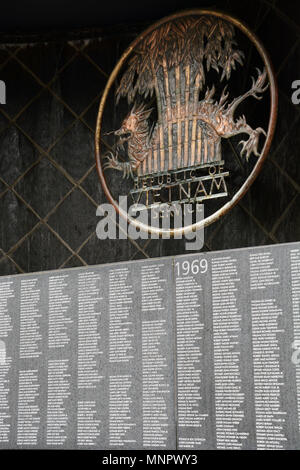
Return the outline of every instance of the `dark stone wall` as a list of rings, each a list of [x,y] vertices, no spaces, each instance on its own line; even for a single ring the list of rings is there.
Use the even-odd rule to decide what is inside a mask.
[[[83,36],[93,38],[87,41],[71,35],[60,39],[51,34],[29,45],[18,43],[0,46],[0,79],[5,81],[7,88],[7,105],[0,105],[0,275],[120,261],[142,258],[180,254],[185,251],[185,240],[98,240],[95,231],[97,223],[96,206],[106,200],[96,174],[94,159],[94,133],[99,101],[108,77],[118,58],[138,32],[146,28],[144,23],[103,32],[98,38],[95,32],[85,32]],[[205,251],[296,241],[300,239],[300,157],[299,150],[300,128],[300,107],[291,103],[291,82],[300,78],[300,6],[298,2],[260,1],[231,1],[217,2],[216,6],[241,18],[255,31],[269,52],[276,72],[279,86],[279,111],[277,127],[270,154],[259,177],[242,201],[225,217],[205,231]],[[116,120],[115,111],[112,107],[108,121],[103,124],[109,129]],[[25,36],[23,42],[29,42]]]

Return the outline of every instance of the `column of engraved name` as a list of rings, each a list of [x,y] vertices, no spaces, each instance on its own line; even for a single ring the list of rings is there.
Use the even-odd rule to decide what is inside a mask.
[[[179,445],[180,448],[199,448],[206,443],[206,436],[204,430],[204,425],[208,416],[208,410],[203,408],[203,382],[204,378],[203,347],[204,325],[203,321],[204,317],[203,304],[203,289],[199,278],[191,275],[183,276],[176,277],[176,313],[177,335],[177,385],[178,407]]]
[[[69,415],[68,417],[69,400],[71,393],[71,374],[70,370],[72,358],[69,352],[71,339],[70,337],[71,331],[74,321],[70,307],[71,302],[71,298],[68,292],[69,282],[69,276],[65,274],[49,276],[49,305],[48,348],[49,353],[48,366],[48,388],[47,411],[47,434],[46,439],[47,445],[54,446],[61,446],[66,443],[68,437]]]
[[[96,446],[98,437],[100,436],[100,428],[101,422],[98,416],[98,406],[97,401],[99,390],[99,384],[103,379],[103,364],[101,364],[101,359],[103,355],[103,351],[100,346],[101,342],[100,319],[101,316],[100,303],[103,299],[100,294],[101,275],[93,272],[84,272],[78,274],[78,386],[80,397],[78,402],[77,423],[77,444],[80,446]]]
[[[12,408],[9,398],[11,385],[12,386],[10,378],[12,365],[12,358],[8,351],[8,344],[10,344],[12,339],[13,329],[12,317],[10,314],[10,308],[12,300],[15,298],[14,285],[14,280],[5,280],[0,283],[0,445],[10,443],[11,431]]]
[[[245,395],[242,382],[241,345],[241,332],[242,312],[238,302],[238,291],[240,287],[240,280],[237,259],[229,256],[212,258],[212,297],[214,356],[216,416],[216,440],[218,449],[241,449],[245,440],[249,437],[249,431],[241,431],[245,415]]]
[[[296,373],[297,400],[298,404],[298,419],[299,433],[300,431],[300,248],[296,249],[292,249],[290,252],[291,274],[292,286],[291,284],[292,292],[292,299],[293,321],[294,336],[293,340],[293,345],[294,353],[292,357],[292,360],[295,367]]]
[[[118,447],[133,446],[136,444],[136,439],[133,435],[136,427],[136,423],[133,416],[134,406],[133,398],[134,386],[132,370],[134,370],[134,336],[133,313],[133,287],[129,279],[129,269],[125,267],[123,268],[110,270],[109,275],[109,361],[112,372],[109,377],[109,445]]]
[[[19,357],[22,367],[19,373],[18,396],[18,412],[17,435],[17,441],[18,445],[37,445],[40,428],[41,415],[40,402],[41,382],[39,366],[39,360],[42,355],[41,313],[40,308],[41,293],[38,284],[38,279],[29,278],[21,281],[20,314],[20,336]]]
[[[252,334],[253,352],[256,429],[257,449],[261,450],[276,449],[284,449],[287,438],[285,433],[286,415],[286,410],[282,408],[284,388],[284,371],[281,363],[280,354],[281,344],[284,331],[280,325],[283,312],[279,306],[276,297],[276,290],[280,283],[279,268],[275,266],[274,259],[271,252],[250,253],[250,283],[252,295],[251,307],[252,321]]]
[[[156,447],[165,448],[167,443],[169,422],[167,408],[166,404],[170,394],[170,388],[166,373],[168,365],[165,352],[163,346],[167,344],[166,317],[165,299],[168,294],[168,290],[167,282],[163,275],[162,270],[163,265],[155,264],[141,266],[142,309],[142,365],[143,403],[143,446],[150,448]]]

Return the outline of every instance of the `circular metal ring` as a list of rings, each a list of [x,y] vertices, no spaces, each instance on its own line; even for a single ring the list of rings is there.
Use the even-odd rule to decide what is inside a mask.
[[[205,227],[219,219],[235,206],[248,190],[259,173],[270,148],[275,129],[277,114],[278,94],[274,71],[267,52],[255,34],[240,20],[224,12],[205,9],[190,9],[166,17],[157,22],[152,25],[137,37],[123,54],[111,74],[104,91],[100,102],[95,135],[95,156],[97,169],[101,184],[108,200],[119,214],[134,226],[151,234],[170,236],[181,236]],[[107,98],[109,92],[124,63],[139,42],[143,40],[150,33],[158,27],[169,21],[186,16],[196,16],[198,15],[206,15],[215,16],[227,21],[235,26],[247,36],[250,41],[254,44],[262,59],[266,68],[270,87],[270,114],[267,135],[261,154],[248,178],[230,200],[214,213],[206,218],[189,226],[172,229],[162,229],[158,227],[148,226],[129,216],[129,214],[120,207],[111,194],[107,185],[101,162],[101,153],[100,137],[103,113]]]

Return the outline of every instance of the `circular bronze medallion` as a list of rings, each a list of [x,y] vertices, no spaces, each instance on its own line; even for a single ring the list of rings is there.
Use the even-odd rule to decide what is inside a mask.
[[[160,20],[137,37],[124,53],[111,74],[101,99],[97,121],[95,143],[97,168],[101,183],[108,200],[122,217],[139,229],[158,235],[183,235],[213,223],[229,211],[245,194],[257,176],[269,151],[274,132],[277,112],[277,88],[273,70],[267,53],[255,34],[243,23],[230,15],[216,11],[196,9],[181,12]],[[117,201],[118,196],[129,194],[134,204],[142,204],[148,209],[168,204],[204,204],[207,215],[203,220],[185,226],[166,229],[142,222],[130,215]],[[108,119],[104,114],[108,108]]]

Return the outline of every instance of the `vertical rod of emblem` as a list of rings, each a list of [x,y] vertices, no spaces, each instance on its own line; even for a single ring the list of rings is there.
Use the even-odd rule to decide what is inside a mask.
[[[150,60],[152,73],[154,84],[157,102],[158,119],[158,123],[160,131],[160,132],[157,136],[157,145],[156,150],[154,153],[154,158],[156,162],[156,167],[159,172],[162,168],[162,164],[161,160],[159,163],[158,159],[159,154],[162,155],[163,150],[161,147],[160,141],[161,141],[160,136],[162,128],[162,116],[162,105],[159,91],[158,80],[156,71],[151,54],[150,56]]]
[[[189,127],[189,95],[190,75],[190,67],[188,64],[185,69],[185,106],[186,110],[185,117],[185,126],[184,147],[184,166],[188,166],[188,147]]]
[[[146,160],[147,160],[148,164],[148,168],[147,171],[148,169],[147,173],[152,173],[153,170],[152,165],[152,161],[153,153],[151,148],[151,151],[150,151],[148,156]]]
[[[162,107],[159,90],[157,75],[154,66],[152,57],[150,55],[150,61],[152,73],[154,84],[155,91],[157,103],[158,117],[158,121],[161,122],[162,120]]]
[[[199,92],[200,78],[199,74],[197,74],[195,80],[194,88],[193,107],[193,117],[192,132],[191,153],[191,163],[190,161],[191,166],[195,165],[196,144],[196,139],[197,119],[197,112],[198,98]]]
[[[204,136],[204,154],[203,159],[204,163],[207,163],[208,161],[208,142],[207,133],[205,133]]]
[[[176,92],[177,114],[177,167],[178,169],[181,165],[181,152],[182,154],[181,147],[181,119],[180,121],[181,115],[181,82],[180,78],[181,74],[180,71],[180,67],[181,66],[177,65],[175,71]]]
[[[167,127],[168,145],[167,143],[168,149],[168,162],[167,169],[171,169],[172,167],[172,109],[170,93],[169,84],[169,78],[166,58],[164,55],[163,62],[163,70],[165,86],[166,103],[167,107]]]
[[[153,171],[156,173],[158,170],[158,157],[157,148],[152,147],[153,164]]]
[[[161,126],[159,128],[159,141],[160,157],[160,171],[163,171],[164,169],[165,162],[165,158],[164,139],[164,133],[163,124],[161,124]]]
[[[190,164],[192,167],[195,163],[195,159],[196,143],[196,134],[197,120],[195,116],[193,116],[192,127],[192,133],[191,152],[191,159]]]
[[[169,170],[173,168],[173,153],[172,136],[172,121],[170,121],[168,125],[168,154],[169,164],[168,168]]]
[[[170,95],[169,85],[168,72],[166,58],[165,56],[163,59],[163,70],[165,86],[166,103],[167,107],[167,117],[168,121],[171,121],[172,117],[172,113],[171,115],[172,109]]]
[[[203,163],[202,158],[202,130],[200,125],[198,126],[197,137],[197,150],[198,156],[197,163]]]

